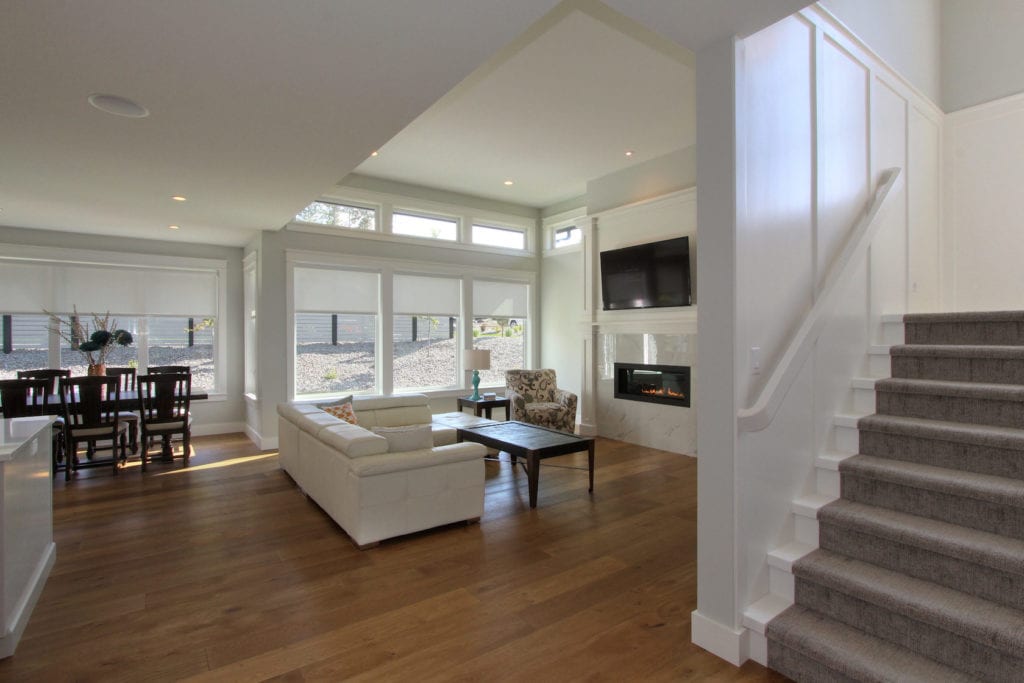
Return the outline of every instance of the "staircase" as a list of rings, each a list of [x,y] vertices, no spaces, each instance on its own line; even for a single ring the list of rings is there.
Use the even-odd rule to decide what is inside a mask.
[[[841,498],[817,508],[818,548],[791,562],[795,603],[766,624],[768,666],[798,681],[1024,681],[1024,312],[905,315],[905,344],[890,348],[892,378],[875,381],[875,414],[859,419],[859,454],[838,461]]]

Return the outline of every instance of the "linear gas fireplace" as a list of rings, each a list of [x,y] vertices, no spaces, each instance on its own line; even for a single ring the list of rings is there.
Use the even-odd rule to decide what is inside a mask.
[[[685,366],[620,363],[614,363],[614,398],[690,407],[690,368]]]

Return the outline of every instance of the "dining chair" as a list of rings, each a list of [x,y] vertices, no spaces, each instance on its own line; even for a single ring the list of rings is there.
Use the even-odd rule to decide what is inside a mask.
[[[23,370],[17,372],[17,379],[40,380],[46,382],[46,396],[43,400],[45,406],[52,402],[56,403],[60,379],[70,377],[71,373],[70,369],[58,369],[40,368],[38,369]],[[54,473],[58,470],[64,459],[64,420],[62,416],[57,416],[51,427],[51,438],[54,462]]]
[[[175,374],[182,373],[191,374],[192,366],[182,365],[167,365],[165,366],[152,366],[148,368],[148,374],[152,375],[161,374]]]
[[[119,379],[122,396],[127,392],[135,393],[137,389],[137,369],[132,367],[106,367],[106,373],[107,377],[115,377]],[[129,411],[122,411],[119,418],[127,423],[129,446],[133,455],[138,453],[139,443],[139,429],[140,417],[137,412]]]
[[[5,418],[12,418],[44,415],[50,398],[50,382],[46,379],[9,379],[0,381],[0,414]]]
[[[162,441],[162,451],[164,459],[172,459],[171,437],[175,434],[181,434],[183,441],[183,460],[185,468],[189,465],[191,428],[192,418],[190,412],[191,375],[187,373],[172,373],[170,374],[151,374],[138,377],[142,436],[141,467],[144,472],[147,468],[148,452],[152,445],[153,440],[159,437]]]
[[[111,465],[114,475],[118,473],[119,466],[127,460],[127,423],[120,419],[121,407],[120,383],[118,377],[96,376],[63,378],[60,383],[60,397],[65,419],[66,468],[66,480],[70,480],[71,471],[83,468]],[[111,461],[98,461],[91,458],[95,451],[111,449]],[[79,445],[85,443],[89,458],[87,462],[80,462],[77,456]],[[100,442],[109,442],[110,446],[101,446]]]

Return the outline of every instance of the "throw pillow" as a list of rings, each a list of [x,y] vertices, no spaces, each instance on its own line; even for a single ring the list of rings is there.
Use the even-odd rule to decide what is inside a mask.
[[[353,395],[349,395],[334,401],[326,403],[316,404],[317,407],[321,409],[326,411],[328,407],[339,406],[347,403],[351,404],[353,400]]]
[[[358,424],[351,402],[338,405],[329,405],[324,408],[325,412],[326,412],[351,424],[356,425]]]
[[[432,426],[429,424],[398,427],[374,427],[370,430],[388,440],[388,451],[392,453],[433,448]]]

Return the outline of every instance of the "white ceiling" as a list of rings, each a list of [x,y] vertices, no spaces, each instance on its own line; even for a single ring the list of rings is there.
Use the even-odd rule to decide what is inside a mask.
[[[449,139],[414,183],[444,175],[513,178],[517,195],[485,193],[538,206],[575,191],[568,180],[531,181],[531,174],[565,162],[566,176],[592,178],[616,167],[625,148],[636,148],[638,161],[692,142],[692,115],[681,95],[694,87],[685,54],[593,0],[570,0],[536,25],[557,0],[216,0],[68,2],[64,0],[6,0],[0,30],[0,225],[241,246],[260,230],[277,229],[445,95],[439,110],[460,112],[456,120],[430,114],[424,119]],[[609,0],[608,4],[678,41],[702,37],[701,22],[719,31],[731,21],[744,25],[799,0]],[[153,112],[147,119],[118,118],[91,108],[85,100],[92,93],[111,93],[136,100]],[[475,148],[480,165],[470,169],[452,150]],[[501,136],[481,136],[489,120],[504,120]],[[540,124],[554,119],[559,126],[554,133]],[[183,204],[169,199],[177,193],[190,198]],[[669,112],[661,120],[643,109]],[[516,75],[531,74],[528,83],[516,82]]]
[[[693,54],[595,3],[575,3],[551,14],[509,51],[481,68],[382,147],[378,156],[369,158],[356,169],[357,173],[542,208],[584,194],[587,181],[695,143],[695,123]]]

